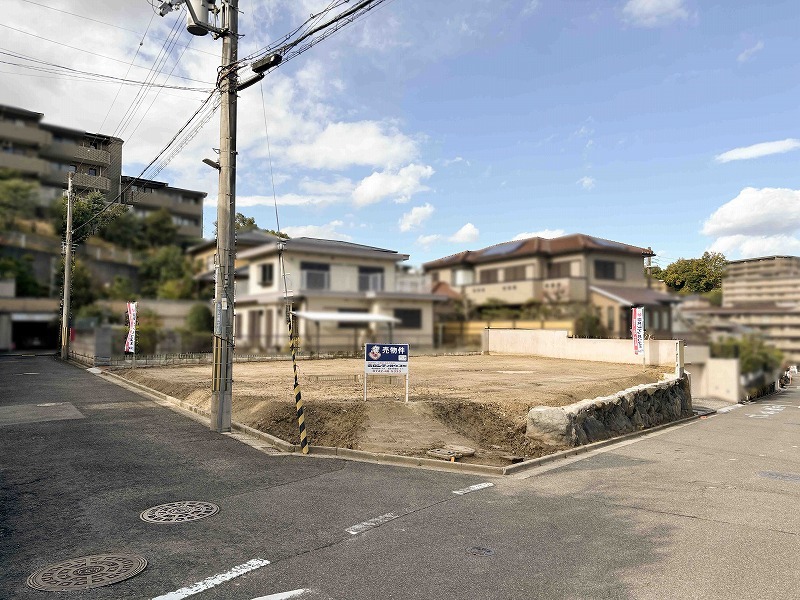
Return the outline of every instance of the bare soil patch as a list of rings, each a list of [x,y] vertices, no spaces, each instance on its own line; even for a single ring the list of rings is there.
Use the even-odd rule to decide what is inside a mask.
[[[584,399],[607,395],[639,384],[657,382],[662,374],[658,368],[604,363],[569,361],[526,356],[472,355],[468,356],[411,356],[409,402],[405,402],[404,378],[385,379],[369,377],[367,402],[363,397],[363,361],[359,359],[304,360],[297,363],[308,437],[312,445],[341,447],[396,454],[424,456],[427,450],[453,444],[475,448],[476,454],[461,462],[507,465],[510,455],[533,458],[561,450],[525,436],[526,414],[533,405],[562,406]],[[291,442],[300,443],[294,402],[292,365],[288,360],[256,363],[235,363],[233,419]],[[207,410],[210,404],[211,366],[202,365],[165,367],[118,371],[122,376]]]

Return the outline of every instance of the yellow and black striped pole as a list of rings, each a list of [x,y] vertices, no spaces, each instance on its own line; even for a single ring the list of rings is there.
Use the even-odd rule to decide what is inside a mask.
[[[300,443],[302,454],[308,454],[309,450],[304,417],[304,410],[298,378],[296,355],[297,338],[294,334],[293,327],[293,319],[291,313],[288,313],[287,318],[289,331],[291,352],[294,377],[294,388],[293,388],[300,435]]]

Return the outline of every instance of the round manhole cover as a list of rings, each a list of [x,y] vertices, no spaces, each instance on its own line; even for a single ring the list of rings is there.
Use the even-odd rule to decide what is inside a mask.
[[[42,591],[66,591],[87,589],[110,585],[137,575],[145,569],[147,562],[143,557],[137,555],[115,554],[103,554],[70,559],[38,570],[28,577],[27,584],[31,588]]]
[[[467,549],[467,554],[475,556],[489,556],[494,555],[494,551],[492,549],[484,547],[477,546],[473,547]]]
[[[215,504],[207,502],[197,501],[181,501],[159,505],[148,509],[140,513],[140,518],[144,521],[153,523],[164,524],[182,523],[202,519],[214,515],[219,511],[219,507]]]

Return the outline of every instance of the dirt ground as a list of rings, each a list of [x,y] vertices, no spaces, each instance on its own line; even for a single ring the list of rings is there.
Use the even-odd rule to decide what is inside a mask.
[[[305,421],[311,445],[332,446],[395,454],[425,456],[428,450],[453,445],[475,448],[476,455],[462,458],[461,462],[507,465],[513,459],[538,457],[562,449],[543,444],[525,436],[527,410],[537,405],[562,406],[584,399],[607,395],[636,385],[659,381],[660,370],[631,365],[570,361],[525,356],[471,355],[463,356],[411,356],[409,402],[405,402],[405,378],[368,377],[368,400],[364,402],[362,359],[303,360],[298,363],[299,382],[305,409]],[[234,364],[233,419],[294,443],[300,443],[293,394],[293,377],[291,361]],[[117,371],[123,376],[207,410],[210,402],[211,366],[199,365]]]

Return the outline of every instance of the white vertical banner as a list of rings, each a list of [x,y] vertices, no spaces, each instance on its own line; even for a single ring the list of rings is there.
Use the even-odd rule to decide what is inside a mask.
[[[129,325],[129,329],[125,344],[124,351],[126,353],[135,353],[136,332],[137,310],[137,302],[127,302],[127,313]]]
[[[632,326],[631,330],[635,355],[639,355],[644,354],[644,307],[632,307]]]

